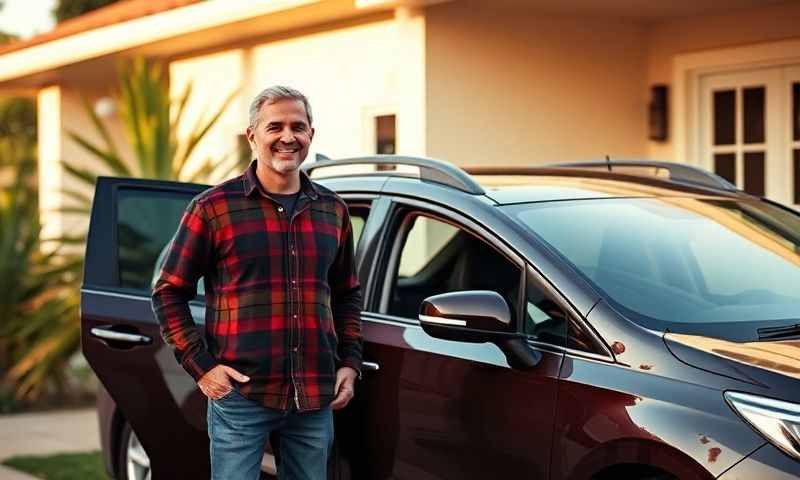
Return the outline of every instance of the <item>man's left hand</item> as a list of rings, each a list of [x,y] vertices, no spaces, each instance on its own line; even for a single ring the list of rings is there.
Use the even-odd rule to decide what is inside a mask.
[[[354,387],[358,372],[354,369],[350,367],[342,367],[337,370],[336,377],[336,383],[335,387],[336,397],[329,406],[334,410],[338,410],[344,408],[354,396]]]

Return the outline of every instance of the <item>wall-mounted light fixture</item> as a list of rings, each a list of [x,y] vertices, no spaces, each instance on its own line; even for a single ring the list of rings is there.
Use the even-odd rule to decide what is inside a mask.
[[[653,85],[650,90],[650,101],[648,109],[649,131],[649,139],[656,141],[666,141],[668,138],[668,112],[668,100],[669,91],[667,85]]]

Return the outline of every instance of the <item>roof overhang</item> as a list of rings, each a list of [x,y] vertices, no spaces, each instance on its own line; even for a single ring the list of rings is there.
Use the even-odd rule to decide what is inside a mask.
[[[209,0],[85,31],[13,51],[0,55],[0,90],[34,90],[43,86],[71,79],[81,82],[99,83],[107,81],[106,73],[114,73],[115,57],[138,54],[167,59],[186,56],[199,52],[218,50],[277,34],[355,18],[389,14],[399,6],[419,6],[438,2],[425,0]]]

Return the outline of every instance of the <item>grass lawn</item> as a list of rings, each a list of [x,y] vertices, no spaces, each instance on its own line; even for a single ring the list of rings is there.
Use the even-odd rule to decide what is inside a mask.
[[[108,480],[103,464],[100,452],[58,454],[46,456],[19,456],[10,458],[2,462],[6,466],[25,472],[43,479],[52,480]]]

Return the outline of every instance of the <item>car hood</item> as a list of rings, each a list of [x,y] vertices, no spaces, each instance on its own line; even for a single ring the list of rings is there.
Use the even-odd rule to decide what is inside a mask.
[[[752,368],[758,369],[800,380],[800,340],[745,342],[741,343],[702,336],[673,333],[669,332],[664,335],[665,342],[672,353],[685,363],[717,373],[757,384],[761,384]],[[700,352],[711,355],[699,355]]]

